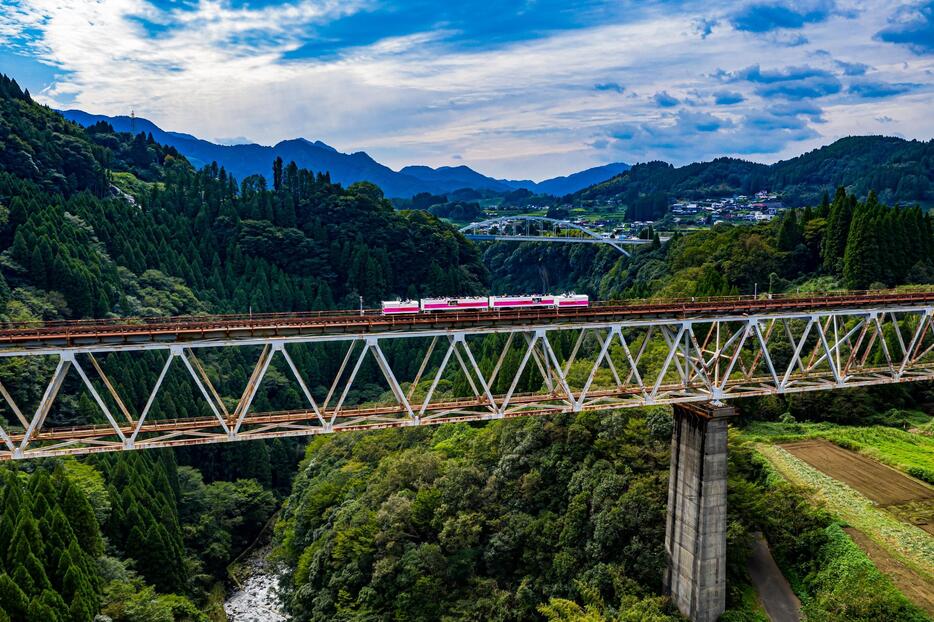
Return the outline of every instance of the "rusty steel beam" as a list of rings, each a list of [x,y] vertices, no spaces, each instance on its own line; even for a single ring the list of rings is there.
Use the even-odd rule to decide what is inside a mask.
[[[571,322],[556,312],[530,323],[517,325],[504,320],[488,325],[437,328],[430,324],[387,333],[290,335],[184,342],[106,343],[58,348],[7,346],[2,356],[17,358],[54,357],[56,369],[31,417],[16,402],[17,389],[9,379],[1,377],[0,428],[0,460],[87,453],[436,424],[455,421],[478,421],[565,412],[604,411],[657,404],[674,404],[929,380],[934,378],[934,307],[911,301],[883,306],[872,304],[801,311],[773,310],[761,313],[690,316],[638,317],[623,320],[577,317]],[[105,373],[102,356],[116,352],[141,352],[156,349],[168,354],[138,419]],[[225,398],[213,383],[195,351],[263,346],[244,388]],[[150,411],[174,360],[213,416],[165,420]],[[276,353],[286,364],[305,404],[301,410],[254,412],[252,406]],[[346,345],[340,359],[334,379],[314,379],[326,396],[315,396],[287,350],[297,344],[338,343]],[[106,422],[80,426],[47,423],[52,408],[73,369],[78,390],[88,390]],[[388,403],[355,404],[351,397],[367,360],[388,388]],[[410,341],[418,370],[412,380],[400,376],[385,346],[397,340]],[[80,363],[87,358],[124,418],[116,419]],[[474,354],[477,342],[495,335],[503,335],[485,348],[485,359]],[[886,334],[903,344],[895,353],[887,345]],[[454,379],[460,379],[466,395],[456,395]],[[567,343],[571,352],[564,358],[558,343]],[[429,341],[427,352],[417,344]]]
[[[11,323],[0,325],[0,356],[12,356],[21,348],[65,347],[138,345],[149,344],[158,347],[173,343],[245,341],[304,335],[333,336],[406,330],[466,329],[472,327],[498,327],[502,329],[524,326],[626,321],[646,318],[691,319],[724,317],[728,315],[811,312],[934,305],[934,290],[903,292],[846,292],[813,296],[783,295],[696,298],[679,300],[594,303],[588,308],[485,311],[383,316],[378,310],[354,311],[304,312],[277,314],[203,316]],[[905,345],[899,328],[895,333],[904,351]]]

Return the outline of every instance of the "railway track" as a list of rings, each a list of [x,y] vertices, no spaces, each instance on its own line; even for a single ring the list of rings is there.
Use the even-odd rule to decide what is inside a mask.
[[[184,343],[203,340],[264,338],[310,334],[327,335],[358,334],[491,326],[511,327],[533,324],[569,324],[598,321],[621,321],[654,318],[680,319],[747,315],[752,314],[819,311],[852,308],[934,306],[934,290],[915,291],[887,291],[845,292],[814,295],[775,295],[599,302],[584,308],[523,310],[494,310],[424,313],[409,315],[383,315],[379,310],[310,312],[164,317],[11,323],[0,325],[0,351],[46,346],[62,347],[122,343],[133,344],[149,342]]]

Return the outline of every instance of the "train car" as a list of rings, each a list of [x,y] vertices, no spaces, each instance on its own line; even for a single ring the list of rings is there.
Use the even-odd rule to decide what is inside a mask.
[[[521,296],[494,296],[489,298],[489,307],[494,310],[500,309],[539,308],[555,307],[556,303],[555,296],[549,295],[523,295]]]
[[[395,300],[393,301],[382,301],[382,315],[408,314],[415,314],[420,312],[420,305],[418,300]]]
[[[558,309],[564,308],[589,307],[589,298],[587,295],[566,294],[555,297]]]
[[[443,298],[430,298],[421,300],[421,311],[430,313],[435,312],[463,311],[465,310],[482,311],[489,309],[489,299],[486,297],[447,297]]]
[[[477,297],[448,297],[417,300],[395,300],[382,302],[382,315],[388,315],[427,313],[458,311],[477,311],[546,308],[556,309],[589,307],[589,299],[587,295],[563,294],[561,295],[536,295]]]

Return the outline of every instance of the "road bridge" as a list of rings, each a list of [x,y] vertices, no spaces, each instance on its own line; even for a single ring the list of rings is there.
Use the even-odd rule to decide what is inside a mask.
[[[651,244],[653,240],[634,237],[611,237],[570,221],[543,217],[521,215],[495,218],[469,224],[461,228],[460,232],[469,239],[477,241],[506,241],[529,242],[564,243],[603,244],[611,246],[628,257],[631,253],[624,247]]]
[[[671,404],[675,411],[667,541],[670,563],[666,583],[680,609],[693,620],[714,620],[723,609],[725,596],[726,421],[733,410],[724,403],[737,398],[932,380],[934,376],[934,290],[638,301],[593,304],[589,308],[486,311],[385,316],[374,310],[357,311],[10,324],[0,328],[0,460],[119,451],[591,411],[600,412],[648,405]],[[169,418],[155,406],[171,372],[185,380],[207,407],[183,417]],[[271,412],[257,412],[252,405],[272,367],[295,387],[305,403]],[[144,402],[134,404],[110,376],[130,359],[153,364]],[[234,395],[222,395],[221,369],[234,349],[253,363],[245,386]],[[295,361],[312,357],[331,362],[332,378],[311,378]],[[99,410],[96,420],[74,421],[74,398],[83,392]],[[385,393],[375,400],[360,402],[362,378],[381,380]],[[42,395],[30,393],[38,382],[46,384]]]

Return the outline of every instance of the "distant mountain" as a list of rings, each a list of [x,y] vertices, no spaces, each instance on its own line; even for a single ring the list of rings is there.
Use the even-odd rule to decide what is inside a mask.
[[[628,209],[631,218],[640,220],[663,215],[672,200],[728,196],[736,194],[753,194],[761,190],[781,193],[785,203],[794,206],[817,205],[825,192],[832,196],[837,186],[844,186],[848,192],[863,198],[871,189],[886,204],[919,204],[929,208],[934,202],[934,140],[921,141],[882,136],[859,136],[840,139],[831,144],[794,158],[767,165],[731,158],[723,158],[676,167],[664,162],[651,162],[635,165],[620,175],[577,192],[575,198],[583,200],[615,200]]]
[[[565,176],[557,177],[539,182],[506,182],[514,185],[530,183],[530,186],[523,185],[517,187],[524,187],[537,193],[561,196],[573,193],[579,190],[605,181],[630,169],[630,165],[623,163],[613,163],[595,167]]]
[[[483,175],[466,166],[432,168],[424,165],[410,165],[401,169],[400,173],[414,177],[424,182],[446,187],[445,193],[464,188],[470,188],[479,190],[510,191],[516,188],[505,180],[497,180]]]
[[[109,122],[116,131],[136,133],[142,132],[151,133],[156,142],[173,146],[197,167],[216,162],[240,180],[257,173],[269,178],[273,160],[278,156],[287,162],[294,161],[301,167],[315,171],[330,172],[332,181],[346,185],[363,180],[370,181],[380,186],[387,196],[406,197],[428,189],[423,181],[397,172],[377,162],[364,152],[345,154],[322,142],[297,139],[283,141],[271,147],[254,144],[220,145],[186,134],[163,130],[150,121],[139,117],[94,115],[77,110],[62,111],[64,117],[86,127],[100,121]]]
[[[311,141],[301,138],[286,140],[271,146],[252,144],[227,145],[214,143],[188,134],[166,131],[146,119],[138,117],[96,115],[77,110],[62,111],[63,117],[86,127],[101,121],[107,122],[120,132],[151,133],[156,142],[173,146],[197,167],[216,162],[239,179],[255,174],[269,176],[273,160],[278,156],[287,162],[294,161],[301,167],[318,172],[329,172],[332,181],[346,185],[359,181],[369,181],[379,185],[388,197],[408,197],[421,192],[442,194],[465,188],[505,192],[524,187],[536,193],[567,194],[607,179],[629,166],[624,164],[612,164],[541,182],[500,180],[483,175],[466,166],[432,168],[427,166],[407,166],[397,172],[378,162],[364,152],[343,153],[320,141]]]

